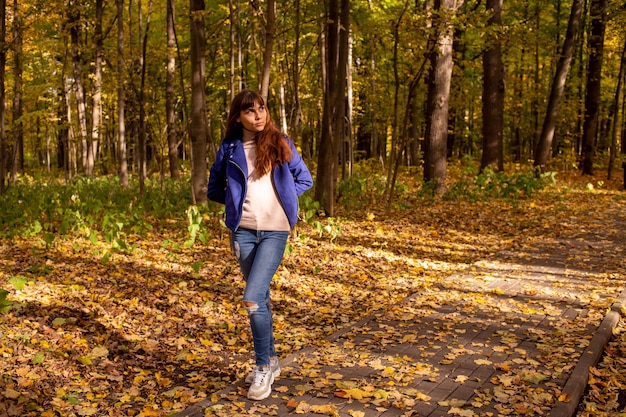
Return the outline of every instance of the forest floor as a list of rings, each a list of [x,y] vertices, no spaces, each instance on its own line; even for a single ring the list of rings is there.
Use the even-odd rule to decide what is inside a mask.
[[[247,317],[240,304],[243,284],[225,232],[216,218],[207,218],[212,238],[189,247],[182,245],[187,231],[169,227],[155,228],[149,233],[128,238],[134,249],[103,257],[108,244],[71,233],[50,243],[40,238],[0,238],[0,288],[11,289],[12,308],[0,317],[0,416],[172,416],[240,381],[252,368],[252,345]],[[536,241],[575,239],[577,235],[609,231],[617,218],[622,223],[626,214],[626,195],[620,182],[599,181],[572,175],[528,197],[479,201],[442,201],[425,204],[405,198],[388,213],[375,199],[345,201],[335,219],[320,219],[322,226],[301,222],[290,242],[290,249],[275,278],[272,291],[277,347],[282,358],[325,343],[326,338],[380,311],[390,311],[408,297],[426,303],[432,303],[448,277],[469,271],[475,264],[496,254],[527,247]],[[603,360],[593,372],[579,415],[619,415],[626,385],[619,375],[626,375],[626,340],[618,333],[612,340]],[[615,298],[593,296],[597,293],[619,295],[626,275],[623,257],[607,256],[606,275],[597,277],[596,284],[581,301],[593,326],[600,322]],[[513,398],[528,387],[524,382],[510,380],[507,391]],[[557,245],[544,248],[548,251],[564,250]],[[558,400],[554,395],[544,398],[549,402]],[[614,251],[623,255],[623,246]]]

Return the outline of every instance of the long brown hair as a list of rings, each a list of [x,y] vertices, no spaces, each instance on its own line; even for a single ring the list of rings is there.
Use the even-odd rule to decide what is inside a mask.
[[[292,155],[292,151],[285,137],[276,127],[271,118],[269,111],[266,111],[267,118],[264,130],[256,134],[256,154],[255,169],[260,176],[264,175],[277,166],[283,163],[291,161]],[[241,112],[253,107],[257,104],[260,106],[265,106],[265,102],[260,94],[248,89],[239,92],[232,101],[227,121],[226,134],[227,139],[243,138],[243,127],[241,123],[237,121]]]

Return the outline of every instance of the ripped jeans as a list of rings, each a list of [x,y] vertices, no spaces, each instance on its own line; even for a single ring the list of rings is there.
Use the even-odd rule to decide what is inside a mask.
[[[257,366],[270,365],[270,357],[276,357],[274,342],[272,313],[270,303],[270,284],[275,273],[282,260],[284,253],[289,232],[285,231],[260,231],[241,228],[231,234],[231,246],[238,261],[246,283],[243,299],[249,318],[254,344],[254,348]]]

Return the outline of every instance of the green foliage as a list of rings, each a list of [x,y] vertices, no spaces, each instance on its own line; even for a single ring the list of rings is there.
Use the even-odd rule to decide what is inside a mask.
[[[22,276],[14,276],[10,278],[9,277],[9,282],[14,286],[16,290],[21,291],[25,286],[27,282],[26,278]]]
[[[124,188],[117,178],[100,178],[95,180],[79,178],[67,184],[26,177],[21,177],[19,182],[8,190],[4,197],[3,209],[0,213],[0,235],[9,237],[17,235],[41,238],[47,247],[51,246],[58,235],[76,234],[85,236],[95,245],[101,240],[107,242],[113,251],[131,252],[137,247],[129,242],[129,236],[136,235],[141,236],[153,229],[155,224],[163,226],[161,219],[175,219],[174,225],[184,221],[182,217],[191,203],[190,192],[184,181],[146,182],[142,196],[136,183]],[[204,238],[193,225],[192,237]],[[192,217],[194,222],[198,222],[198,217]]]
[[[0,313],[7,313],[13,303],[7,299],[9,292],[5,290],[0,288]]]
[[[321,204],[317,201],[315,201],[308,193],[299,198],[299,203],[301,211],[301,217],[306,223],[310,223],[314,217],[318,215],[321,208]]]
[[[341,222],[339,219],[330,217],[332,218],[327,218],[325,224],[320,221],[313,221],[311,225],[318,233],[320,238],[324,235],[328,236],[332,243],[342,232],[341,226]]]
[[[365,204],[373,204],[380,200],[380,196],[384,194],[386,178],[380,172],[380,165],[375,161],[366,161],[359,165],[359,169],[350,177],[339,182],[337,189],[337,194],[339,197],[339,202],[348,209],[355,209],[361,207]],[[396,190],[402,192],[402,185],[396,184]]]
[[[300,198],[300,206],[302,214],[302,219],[307,223],[311,225],[314,230],[318,233],[320,237],[327,235],[332,243],[341,233],[341,229],[340,220],[335,218],[326,218],[325,221],[317,218],[317,216],[321,209],[321,204],[313,199],[307,192],[305,195]],[[293,248],[289,247],[285,250],[287,254],[292,252]]]
[[[209,240],[210,236],[209,232],[203,228],[202,222],[205,215],[203,212],[202,207],[198,206],[191,206],[186,210],[188,225],[189,239],[185,240],[184,247],[189,248],[193,246],[198,238],[202,243],[206,243]]]
[[[12,308],[13,302],[8,299],[9,291],[4,289],[0,288],[0,314],[6,313]],[[9,284],[10,282],[16,290],[20,291],[24,288],[28,281],[25,277],[21,276],[13,276],[8,279]]]
[[[503,172],[496,172],[490,169],[487,169],[479,175],[472,177],[464,177],[452,185],[444,196],[445,199],[452,200],[485,201],[492,198],[497,198],[511,200],[515,200],[520,198],[529,197],[538,191],[555,182],[555,172],[545,173],[537,177],[533,171],[521,172],[517,172],[510,174]]]

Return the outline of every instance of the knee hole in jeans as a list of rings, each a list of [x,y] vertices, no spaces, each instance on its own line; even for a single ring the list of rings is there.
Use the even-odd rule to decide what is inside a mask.
[[[258,307],[257,303],[248,301],[244,301],[243,304],[248,313],[252,313],[258,310],[259,306]]]

